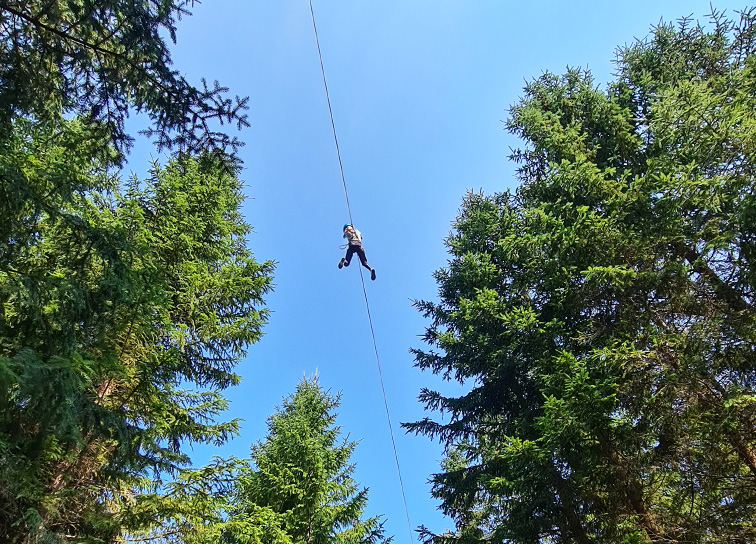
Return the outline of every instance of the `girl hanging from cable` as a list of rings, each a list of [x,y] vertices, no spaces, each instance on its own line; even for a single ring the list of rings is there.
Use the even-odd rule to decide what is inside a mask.
[[[346,256],[339,261],[338,268],[340,269],[344,266],[349,266],[354,253],[357,253],[360,260],[361,264],[371,272],[371,280],[376,280],[376,270],[369,265],[361,242],[362,238],[362,234],[350,224],[345,224],[343,227],[343,237],[348,240]]]

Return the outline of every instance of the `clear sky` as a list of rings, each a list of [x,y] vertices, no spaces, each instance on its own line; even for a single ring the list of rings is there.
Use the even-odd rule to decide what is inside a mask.
[[[466,190],[501,191],[516,187],[508,150],[520,144],[503,129],[509,106],[518,100],[525,82],[547,71],[562,73],[567,66],[588,67],[601,86],[611,79],[616,47],[647,35],[651,25],[691,14],[705,23],[710,0],[561,1],[449,0],[312,0],[354,221],[363,234],[366,254],[377,271],[377,281],[365,280],[412,525],[424,524],[438,532],[450,526],[430,496],[427,481],[442,456],[441,447],[425,438],[404,434],[398,424],[428,416],[416,399],[421,386],[453,392],[461,390],[413,367],[409,347],[423,347],[420,337],[427,323],[412,306],[412,300],[436,298],[433,271],[446,265],[444,242]],[[171,49],[175,68],[198,84],[201,77],[229,86],[233,94],[250,97],[250,127],[241,132],[247,200],[243,212],[254,229],[248,243],[258,259],[276,260],[275,291],[266,298],[272,314],[264,336],[238,368],[243,384],[226,392],[232,403],[228,417],[244,418],[240,436],[221,448],[195,448],[192,457],[198,466],[214,455],[247,457],[251,443],[265,436],[265,419],[304,375],[319,374],[321,385],[342,394],[338,423],[351,438],[360,441],[354,456],[357,481],[371,489],[367,515],[383,514],[396,543],[410,542],[356,259],[350,267],[338,271],[342,227],[348,217],[307,0],[206,0],[178,25],[178,43]],[[131,156],[130,167],[141,173],[151,153],[149,146],[139,142]],[[731,14],[744,5],[729,1],[713,3]]]

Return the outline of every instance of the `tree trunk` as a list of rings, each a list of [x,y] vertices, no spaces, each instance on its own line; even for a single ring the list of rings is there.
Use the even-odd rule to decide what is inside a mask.
[[[717,295],[727,303],[730,308],[738,312],[747,311],[753,311],[754,308],[745,300],[739,292],[719,277],[717,273],[709,267],[709,266],[693,248],[689,247],[682,242],[672,243],[675,253],[689,262],[695,272],[707,280],[714,290]]]
[[[740,458],[748,467],[752,475],[756,477],[756,455],[752,449],[738,436],[730,435],[729,440],[730,444],[732,445]]]
[[[613,449],[609,451],[609,456],[613,471],[619,483],[624,489],[624,493],[631,511],[635,513],[639,518],[641,527],[644,530],[651,541],[677,542],[676,539],[668,538],[657,524],[653,515],[648,509],[643,498],[643,486],[637,479],[631,476],[619,454]]]

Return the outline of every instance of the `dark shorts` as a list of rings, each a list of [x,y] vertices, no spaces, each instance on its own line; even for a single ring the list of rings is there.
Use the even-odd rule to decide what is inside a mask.
[[[371,268],[368,264],[366,256],[363,247],[360,245],[354,244],[349,244],[347,250],[345,258],[347,266],[351,261],[352,257],[354,253],[357,253],[362,265],[367,268]]]

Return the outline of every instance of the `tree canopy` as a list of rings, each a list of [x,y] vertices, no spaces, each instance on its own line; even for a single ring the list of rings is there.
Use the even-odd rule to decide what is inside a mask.
[[[357,443],[341,437],[341,428],[335,425],[340,398],[324,391],[315,380],[301,380],[296,390],[268,420],[268,434],[265,439],[252,446],[251,457],[255,469],[239,478],[238,500],[235,505],[235,515],[244,515],[261,507],[266,507],[281,515],[282,528],[293,542],[302,542],[306,544],[372,544],[385,543],[383,527],[377,516],[362,520],[368,497],[366,488],[361,489],[352,476],[355,466],[349,461]]]
[[[64,121],[54,128],[20,119],[0,150],[9,214],[3,221],[4,238],[0,242],[0,391],[0,532],[11,542],[25,542],[28,536],[75,534],[80,539],[110,539],[127,519],[132,496],[141,485],[188,462],[181,443],[198,442],[222,443],[236,429],[236,423],[216,421],[226,404],[220,392],[240,380],[233,370],[248,345],[258,340],[268,315],[262,299],[271,286],[272,262],[258,263],[245,245],[249,227],[238,212],[242,200],[240,181],[212,156],[176,158],[164,166],[154,166],[148,179],[123,182],[92,161],[89,149],[100,144],[84,122]]]
[[[432,542],[747,542],[756,538],[756,328],[754,258],[756,138],[756,71],[755,12],[749,9],[733,20],[714,12],[707,27],[688,20],[656,26],[649,37],[618,50],[616,79],[602,92],[585,69],[569,69],[563,76],[547,73],[526,85],[523,99],[511,108],[508,129],[526,142],[514,155],[521,184],[515,193],[468,193],[446,243],[452,260],[436,273],[440,301],[416,303],[431,323],[424,336],[431,349],[415,351],[417,366],[470,385],[467,394],[451,398],[427,389],[420,396],[427,407],[450,415],[446,421],[425,420],[405,425],[412,431],[440,439],[448,449],[440,472],[433,476],[433,494],[456,525],[448,534],[423,533]]]
[[[219,128],[224,124],[246,125],[245,99],[230,99],[222,86],[193,85],[172,68],[167,41],[175,40],[176,20],[188,14],[194,1],[9,1],[0,4],[0,408],[0,539],[8,543],[111,542],[125,531],[136,531],[152,522],[145,492],[189,462],[184,445],[193,442],[220,444],[236,431],[238,422],[219,419],[227,404],[221,392],[240,380],[233,370],[248,346],[259,339],[268,314],[262,297],[271,289],[272,261],[258,262],[246,245],[250,228],[239,212],[243,199],[236,150],[240,142]],[[134,112],[147,114],[153,122],[147,132],[160,148],[174,152],[164,165],[154,163],[147,179],[124,179],[118,171],[133,138],[125,129],[125,119]]]
[[[247,98],[227,97],[228,90],[217,83],[209,86],[203,79],[197,87],[171,67],[171,57],[166,39],[176,42],[176,20],[188,15],[196,0],[100,0],[93,2],[86,0],[5,0],[0,7],[0,131],[8,131],[13,120],[23,116],[45,122],[57,119],[62,115],[80,117],[105,131],[119,152],[127,149],[133,137],[126,132],[125,121],[131,111],[142,112],[150,117],[153,125],[145,132],[155,138],[159,149],[176,149],[193,154],[204,152],[233,156],[242,142],[220,129],[220,125],[249,126],[245,113]]]

